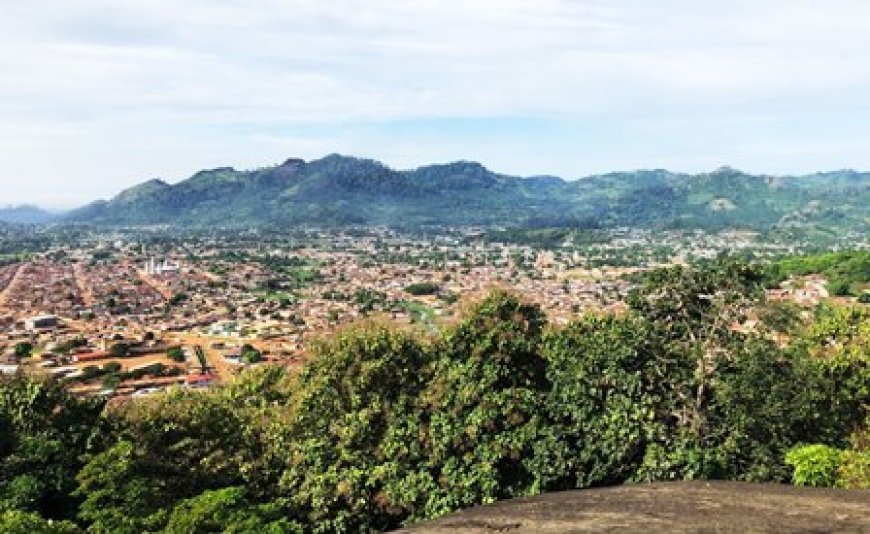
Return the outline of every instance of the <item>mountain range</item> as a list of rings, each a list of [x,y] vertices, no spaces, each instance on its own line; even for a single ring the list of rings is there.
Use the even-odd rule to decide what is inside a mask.
[[[32,205],[25,204],[21,205],[0,207],[0,221],[7,223],[22,224],[42,224],[54,220],[57,216],[38,207]]]
[[[596,228],[627,226],[652,228],[751,229],[816,226],[831,229],[866,229],[870,223],[870,174],[848,170],[789,177],[754,175],[726,167],[708,173],[690,174],[653,170],[608,173],[570,181],[551,176],[516,177],[492,172],[479,163],[465,161],[421,167],[413,170],[394,170],[377,161],[333,154],[310,162],[294,158],[272,167],[246,171],[225,167],[201,171],[176,185],[153,179],[124,191],[108,201],[98,201],[65,214],[56,221],[110,226],[149,225],[175,225],[187,227],[207,227],[387,225],[404,227],[439,226],[567,227]]]

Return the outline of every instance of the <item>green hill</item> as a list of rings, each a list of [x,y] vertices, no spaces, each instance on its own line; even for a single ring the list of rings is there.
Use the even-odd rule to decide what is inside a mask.
[[[174,186],[155,179],[124,191],[111,200],[96,202],[67,214],[64,221],[108,225],[168,225],[233,227],[306,225],[323,226],[362,225],[420,226],[427,225],[476,225],[518,227],[571,227],[594,228],[629,226],[652,228],[748,229],[831,228],[866,229],[870,223],[870,174],[844,171],[797,177],[777,177],[753,175],[729,168],[693,175],[657,170],[611,173],[571,181],[549,176],[522,178],[492,172],[479,163],[463,161],[399,171],[372,160],[335,155],[308,162],[293,158],[277,166],[243,172],[227,167],[201,171]]]

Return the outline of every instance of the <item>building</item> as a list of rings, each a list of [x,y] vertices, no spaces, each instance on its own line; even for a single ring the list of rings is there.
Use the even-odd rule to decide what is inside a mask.
[[[158,263],[154,257],[151,257],[149,261],[145,263],[144,270],[147,275],[153,275],[174,274],[180,272],[180,266],[176,263],[170,263],[168,259],[164,259],[163,263]]]
[[[58,327],[58,317],[53,315],[43,315],[25,319],[24,323],[26,330],[32,331],[52,329]]]

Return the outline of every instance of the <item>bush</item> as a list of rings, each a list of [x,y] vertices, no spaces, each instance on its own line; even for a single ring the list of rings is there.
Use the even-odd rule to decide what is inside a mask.
[[[32,353],[33,349],[33,345],[28,342],[18,342],[14,348],[14,352],[17,357],[23,358],[30,357]]]
[[[838,472],[838,485],[845,488],[852,489],[870,489],[870,451],[857,451],[849,450],[843,452],[840,459],[840,464]]]
[[[838,470],[841,464],[842,451],[822,444],[796,446],[786,454],[785,462],[794,468],[793,483],[799,486],[832,487],[837,484]]]
[[[848,296],[852,295],[851,287],[849,283],[845,281],[840,280],[836,280],[829,283],[828,288],[830,294],[836,296]]]
[[[870,418],[868,418],[861,429],[854,432],[850,438],[850,449],[843,453],[839,474],[839,485],[851,489],[870,489]]]
[[[421,283],[415,283],[410,285],[405,288],[405,291],[410,294],[416,296],[431,295],[435,294],[439,292],[440,288],[437,284],[430,282],[423,282]]]
[[[58,521],[46,520],[37,514],[16,510],[0,512],[0,532],[8,534],[70,534],[83,532],[69,521]]]
[[[185,361],[185,356],[183,350],[179,347],[173,347],[167,350],[167,356],[171,359],[176,362],[181,363]]]
[[[112,356],[119,357],[124,357],[130,355],[130,346],[126,343],[120,342],[114,344],[110,347],[109,351]]]
[[[81,369],[81,373],[80,378],[83,381],[92,380],[90,379],[96,378],[104,374],[102,370],[98,366],[94,365],[89,365]]]

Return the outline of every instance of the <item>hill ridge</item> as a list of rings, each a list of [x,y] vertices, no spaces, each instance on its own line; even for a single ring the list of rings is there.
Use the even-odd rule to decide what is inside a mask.
[[[104,225],[257,226],[309,225],[316,226],[372,225],[425,226],[429,225],[458,226],[468,225],[538,227],[545,226],[680,228],[718,229],[733,228],[768,230],[785,224],[857,229],[866,228],[870,219],[870,173],[835,171],[798,176],[755,175],[726,165],[707,173],[690,174],[658,169],[610,172],[573,180],[550,176],[521,177],[494,172],[479,162],[462,160],[398,170],[376,160],[333,153],[311,161],[292,157],[275,166],[241,171],[225,166],[200,171],[174,185],[155,179],[127,189],[109,200],[93,202],[68,214],[63,221]]]

